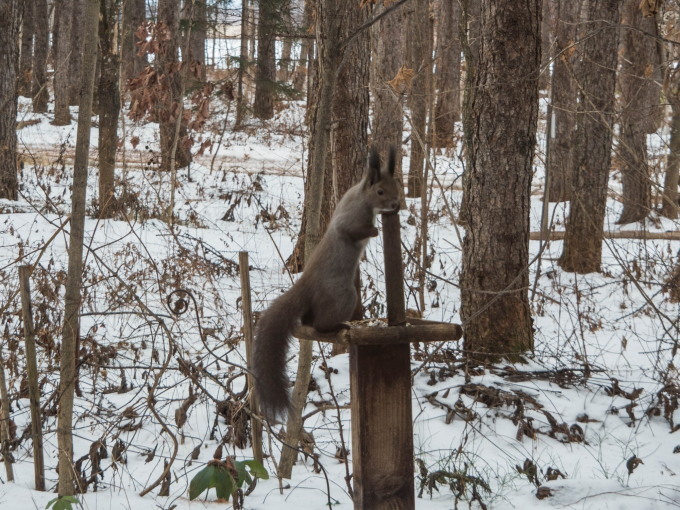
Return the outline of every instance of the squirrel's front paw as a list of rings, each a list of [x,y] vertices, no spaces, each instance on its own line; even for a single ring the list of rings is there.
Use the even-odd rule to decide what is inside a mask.
[[[379,233],[378,229],[374,226],[369,229],[369,237],[376,237],[380,234]]]

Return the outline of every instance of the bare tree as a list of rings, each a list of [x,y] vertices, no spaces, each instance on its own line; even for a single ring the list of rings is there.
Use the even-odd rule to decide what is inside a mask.
[[[147,66],[146,55],[140,55],[137,49],[135,31],[145,22],[145,0],[124,0],[123,5],[123,32],[121,44],[122,78],[123,83],[127,82],[130,78],[137,76]]]
[[[100,0],[87,0],[85,12],[82,18],[84,38],[84,45],[81,101],[79,105],[77,135],[73,177],[70,226],[70,239],[68,253],[68,270],[65,288],[65,304],[63,334],[61,345],[59,399],[57,433],[58,445],[58,468],[59,476],[58,491],[60,495],[73,495],[76,490],[83,490],[77,484],[73,463],[73,414],[75,383],[77,376],[77,364],[82,277],[85,216],[92,106],[95,76],[100,6]]]
[[[460,22],[460,5],[458,1],[441,1],[440,6],[440,14],[438,18],[436,65],[436,72],[435,76],[437,96],[434,117],[434,131],[433,144],[437,147],[453,147],[454,123],[460,119],[460,86],[461,74],[460,70],[461,50],[460,40],[458,36],[458,26]]]
[[[19,95],[26,97],[30,97],[31,93],[32,71],[33,51],[33,41],[35,29],[35,25],[34,2],[23,1],[23,10],[21,18],[21,45],[19,65],[17,89]]]
[[[56,49],[54,56],[54,82],[55,110],[53,123],[56,125],[66,125],[71,123],[71,117],[69,107],[70,99],[69,95],[70,91],[70,75],[71,29],[74,0],[58,0],[55,15],[58,19],[58,27],[56,39]]]
[[[200,73],[191,73],[201,81],[206,81],[205,56],[205,49],[208,25],[206,0],[185,0],[182,16],[184,20],[183,24],[185,33],[189,31],[183,38],[182,42],[185,47],[188,42],[188,48],[184,48],[182,53],[184,61],[200,65]]]
[[[79,105],[82,80],[81,81],[82,65],[83,39],[83,28],[82,17],[85,10],[85,2],[88,0],[73,0],[73,6],[71,32],[70,60],[69,67],[69,83],[70,105],[73,106]]]
[[[549,153],[547,157],[548,187],[547,195],[552,202],[569,200],[572,176],[571,151],[576,121],[577,93],[576,83],[574,79],[575,65],[580,55],[576,43],[578,18],[582,0],[557,0],[555,22],[555,43],[550,104],[550,117],[548,121]]]
[[[18,191],[17,164],[17,152],[16,120],[17,110],[16,79],[16,70],[18,54],[17,39],[17,27],[19,3],[15,0],[0,0],[0,68],[2,72],[0,76],[0,198],[16,200]]]
[[[395,174],[399,182],[402,182],[402,159],[400,155],[403,131],[402,90],[395,89],[391,84],[398,76],[405,57],[406,43],[403,27],[406,21],[405,7],[401,7],[381,18],[376,25],[371,38],[371,44],[373,48],[372,75],[374,106],[373,104],[372,138],[384,160],[390,146],[397,148],[399,152],[396,162]]]
[[[463,246],[463,268],[461,276],[461,310],[465,331],[464,349],[469,359],[480,361],[502,357],[516,359],[533,346],[532,323],[527,291],[528,285],[529,212],[532,163],[535,147],[538,105],[538,85],[540,66],[540,32],[541,0],[533,0],[519,5],[511,0],[483,0],[481,4],[479,57],[474,66],[464,112],[464,126],[467,154],[465,216],[468,224]]]
[[[35,21],[35,33],[32,68],[32,85],[33,111],[37,113],[46,113],[49,99],[49,92],[47,86],[47,59],[49,48],[49,24],[47,2],[46,0],[36,0],[34,5]]]
[[[99,153],[99,218],[105,218],[112,217],[116,209],[116,199],[114,191],[114,172],[118,137],[117,131],[120,108],[119,73],[120,65],[117,47],[117,35],[115,27],[119,11],[117,0],[101,0],[101,9],[99,23],[100,73],[98,85],[99,135],[98,141]]]
[[[611,157],[619,23],[621,0],[599,0],[588,4],[588,31],[583,38],[583,57],[577,76],[579,87],[579,103],[577,117],[577,132],[573,149],[573,189],[562,254],[558,263],[564,270],[580,273],[600,271],[603,232]]]
[[[635,0],[625,0],[622,9],[622,24],[632,27],[622,29],[622,49],[619,76],[622,109],[620,122],[621,132],[619,147],[623,185],[622,201],[624,207],[617,223],[629,223],[643,220],[651,211],[651,188],[650,171],[647,159],[647,147],[646,134],[655,132],[657,128],[661,79],[660,72],[660,61],[656,38],[657,24],[655,15],[643,17],[639,2]]]
[[[273,117],[274,109],[274,101],[276,84],[275,49],[275,30],[278,18],[278,10],[281,6],[281,0],[259,0],[259,10],[257,52],[257,65],[255,85],[255,95],[253,107],[253,113],[255,117],[265,120]]]
[[[429,0],[414,0],[409,25],[407,48],[410,66],[415,72],[409,95],[409,104],[411,112],[411,128],[412,132],[408,179],[407,180],[407,197],[420,197],[422,192],[423,167],[426,155],[424,147],[428,108],[431,90],[432,70],[432,24],[429,11]]]
[[[175,0],[160,0],[158,4],[158,23],[163,25],[165,31],[163,48],[156,57],[158,61],[157,65],[161,74],[163,74],[168,85],[162,101],[159,101],[158,110],[158,117],[160,133],[161,157],[161,167],[163,171],[172,171],[172,168],[184,168],[191,162],[191,155],[188,149],[179,142],[187,133],[186,123],[183,119],[183,87],[179,67],[178,53],[179,45],[179,2]]]

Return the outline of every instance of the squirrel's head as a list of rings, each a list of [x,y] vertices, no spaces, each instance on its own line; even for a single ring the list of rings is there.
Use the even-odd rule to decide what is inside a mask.
[[[398,212],[400,205],[400,198],[401,188],[394,177],[396,158],[396,151],[394,147],[389,148],[388,164],[385,169],[382,168],[380,156],[374,146],[371,150],[367,171],[364,177],[364,185],[363,192],[368,198],[372,206],[374,213],[383,213]]]

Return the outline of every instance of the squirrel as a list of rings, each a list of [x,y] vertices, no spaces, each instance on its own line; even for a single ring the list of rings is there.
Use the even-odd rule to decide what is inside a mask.
[[[312,327],[320,333],[332,333],[348,327],[342,323],[351,319],[358,298],[355,280],[361,258],[369,238],[378,236],[378,231],[374,224],[376,213],[396,213],[400,206],[400,187],[394,177],[396,155],[393,146],[389,151],[387,170],[381,170],[380,157],[375,149],[371,150],[368,167],[360,182],[350,188],[338,203],[325,233],[305,265],[303,274],[291,288],[276,299],[261,315],[256,325],[252,368],[255,388],[261,412],[270,420],[286,414],[290,407],[289,382],[286,372],[286,357],[293,330],[299,323]]]

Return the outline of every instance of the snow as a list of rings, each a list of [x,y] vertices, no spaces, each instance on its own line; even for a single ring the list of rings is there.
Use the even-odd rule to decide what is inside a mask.
[[[232,133],[230,121],[217,155],[207,153],[178,174],[177,225],[171,227],[160,217],[169,200],[169,177],[156,171],[159,147],[156,126],[125,121],[121,126],[126,162],[118,175],[139,206],[128,218],[86,221],[85,290],[81,328],[84,362],[75,411],[75,459],[84,457],[83,470],[90,476],[92,442],[105,438],[108,457],[101,460],[102,476],[79,498],[85,509],[169,509],[226,508],[230,504],[215,501],[214,490],[191,503],[188,499],[188,482],[211,458],[222,438],[235,431],[216,412],[216,403],[239,393],[244,386],[239,276],[234,266],[240,250],[249,251],[254,310],[261,310],[291,283],[280,258],[290,255],[301,220],[305,155],[301,105],[292,103],[267,125],[252,124],[246,132]],[[670,303],[662,285],[677,261],[680,241],[607,239],[603,247],[603,274],[576,275],[563,272],[556,263],[563,242],[550,241],[529,272],[536,289],[532,303],[536,346],[526,365],[501,365],[466,376],[460,366],[460,346],[447,343],[426,362],[436,345],[413,347],[413,405],[415,454],[429,474],[438,470],[468,477],[457,504],[447,479],[438,479],[431,494],[426,486],[415,504],[419,510],[466,508],[473,493],[472,476],[484,481],[491,491],[477,490],[488,509],[660,509],[680,507],[680,437],[670,426],[680,420],[669,385],[678,385],[677,354],[679,305]],[[58,351],[67,255],[71,168],[76,126],[52,127],[50,115],[33,115],[28,100],[20,100],[19,120],[39,120],[18,131],[23,163],[20,200],[0,204],[0,302],[10,304],[2,313],[3,352],[13,405],[11,416],[20,435],[30,420],[27,397],[18,399],[24,360],[17,277],[18,264],[39,264],[31,283],[38,342],[43,404],[58,386]],[[305,413],[310,413],[334,391],[341,409],[314,413],[304,422],[329,480],[310,458],[299,461],[281,494],[276,477],[260,482],[244,501],[245,509],[320,509],[330,501],[338,510],[354,508],[345,481],[346,465],[335,457],[340,446],[351,441],[348,355],[320,356],[318,345],[313,374],[316,384]],[[436,177],[432,210],[440,213],[431,221],[432,271],[443,277],[426,292],[426,318],[459,323],[460,234],[444,209],[444,195],[455,212],[460,204],[460,154],[451,151],[435,154]],[[30,439],[24,439],[14,453],[16,482],[0,484],[0,504],[23,508],[42,508],[56,495],[56,415],[45,417],[47,493],[34,491]],[[384,304],[381,240],[371,240],[362,269],[366,304]],[[609,199],[606,230],[674,231],[678,223],[654,216],[643,225],[616,226],[620,203]],[[143,497],[138,494],[158,477],[174,450],[170,430],[178,442],[168,497],[158,495],[158,487]],[[192,292],[188,312],[172,315],[165,300],[175,288]],[[96,125],[93,129],[88,201],[97,195]],[[182,427],[176,426],[175,411],[189,395],[189,387],[199,395]],[[404,244],[413,249],[417,230],[406,222],[416,201],[401,213]],[[549,215],[555,230],[564,230],[565,204],[551,204]],[[531,230],[539,228],[542,206],[539,193],[532,196]],[[252,450],[225,444],[224,451],[238,460],[252,458]],[[660,159],[669,133],[650,136],[652,151]],[[536,485],[528,478],[533,464],[539,484],[553,495],[538,500]],[[280,456],[281,443],[265,432],[265,450]],[[155,407],[165,426],[148,409],[149,386],[156,384]],[[224,119],[218,115],[206,137],[217,139]],[[125,444],[124,461],[111,459],[115,442]],[[538,157],[533,189],[543,186],[543,170]],[[626,464],[634,455],[643,461],[630,473]],[[531,259],[542,249],[540,241],[530,242]],[[329,382],[321,366],[323,358],[333,370]],[[414,465],[417,493],[420,489],[420,465]],[[547,480],[548,467],[560,472],[555,480]],[[492,402],[479,396],[487,390],[498,398]],[[268,457],[264,465],[273,475],[275,463]],[[407,263],[408,285],[416,269]],[[415,293],[410,292],[408,306],[416,308]],[[611,190],[621,191],[614,174]],[[632,400],[624,395],[641,390]],[[202,387],[191,382],[190,371]]]

